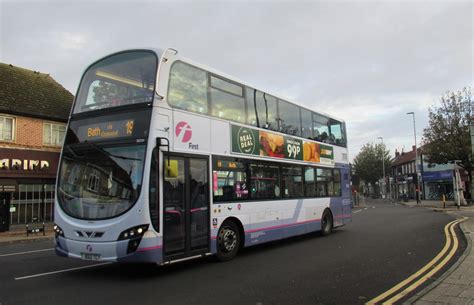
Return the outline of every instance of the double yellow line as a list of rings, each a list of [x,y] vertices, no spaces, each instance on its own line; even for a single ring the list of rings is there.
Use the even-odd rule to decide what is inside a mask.
[[[454,231],[454,227],[458,224],[466,220],[468,218],[462,218],[449,223],[445,226],[444,230],[446,237],[446,243],[442,250],[429,263],[406,279],[387,291],[367,302],[366,305],[381,304],[388,305],[393,304],[416,289],[447,264],[457,251],[459,245],[458,240]],[[449,251],[449,254],[445,254]]]

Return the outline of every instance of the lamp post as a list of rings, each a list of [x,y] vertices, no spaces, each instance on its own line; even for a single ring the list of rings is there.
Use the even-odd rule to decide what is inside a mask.
[[[384,158],[384,154],[383,137],[378,137],[379,140],[380,138],[382,145],[382,155],[383,177],[383,192],[384,200],[386,196],[385,192],[386,190],[385,175],[385,169]]]
[[[416,192],[415,192],[417,204],[420,202],[419,193],[420,189],[419,180],[419,171],[417,163],[418,156],[417,149],[416,131],[415,114],[414,112],[408,112],[407,115],[412,115],[413,119],[414,136],[415,142],[415,169],[417,181],[416,186]]]

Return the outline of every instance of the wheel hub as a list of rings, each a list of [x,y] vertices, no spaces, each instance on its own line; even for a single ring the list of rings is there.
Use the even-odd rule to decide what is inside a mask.
[[[221,243],[220,243],[222,247],[225,251],[230,252],[235,248],[237,242],[237,238],[236,233],[232,230],[226,229],[222,231],[221,236]]]

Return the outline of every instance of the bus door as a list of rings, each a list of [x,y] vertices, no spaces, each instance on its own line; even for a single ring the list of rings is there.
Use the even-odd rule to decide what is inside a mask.
[[[165,154],[163,160],[164,164],[163,199],[163,230],[164,252],[165,259],[185,257],[209,252],[209,230],[210,226],[209,221],[209,189],[208,166],[208,158],[182,156],[180,155],[170,155],[169,160],[169,165],[167,168],[168,158]]]

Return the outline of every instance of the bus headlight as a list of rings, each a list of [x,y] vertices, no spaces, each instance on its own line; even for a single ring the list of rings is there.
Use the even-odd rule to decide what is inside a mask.
[[[118,240],[123,240],[135,238],[139,237],[141,238],[147,230],[149,226],[148,224],[144,224],[146,225],[142,225],[130,228],[121,232],[118,238]]]
[[[62,236],[60,237],[64,237],[64,232],[61,227],[60,227],[56,224],[54,224],[53,229],[55,233],[55,237]]]

